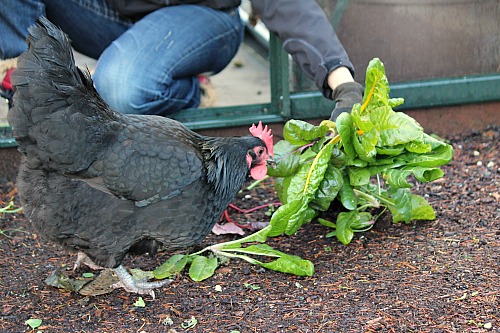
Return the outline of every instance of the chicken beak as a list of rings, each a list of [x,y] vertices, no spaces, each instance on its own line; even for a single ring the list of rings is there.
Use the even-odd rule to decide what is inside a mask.
[[[269,167],[274,168],[272,169],[276,168],[276,162],[273,157],[269,156],[267,160],[266,161],[266,165]]]

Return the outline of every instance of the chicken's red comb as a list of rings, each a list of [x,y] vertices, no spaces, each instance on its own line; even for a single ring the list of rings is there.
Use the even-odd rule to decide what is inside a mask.
[[[273,141],[273,137],[272,130],[269,128],[268,130],[267,124],[264,128],[261,121],[260,120],[258,126],[252,125],[249,129],[250,133],[254,136],[259,138],[265,143],[267,147],[268,153],[270,156],[274,156]]]

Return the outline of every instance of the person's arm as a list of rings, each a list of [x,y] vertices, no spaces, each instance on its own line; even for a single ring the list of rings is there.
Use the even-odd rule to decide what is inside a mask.
[[[332,71],[340,67],[347,68],[354,76],[354,68],[336,34],[321,7],[313,0],[252,0],[253,7],[268,29],[278,35],[286,51],[291,54],[294,60],[309,78],[314,80],[317,86],[325,97],[331,98],[332,89],[329,84],[327,78]]]
[[[286,51],[291,54],[294,60],[308,77],[314,80],[318,88],[326,98],[337,100],[346,100],[343,96],[347,89],[334,90],[340,86],[346,88],[342,83],[351,83],[346,86],[349,93],[352,88],[358,93],[360,84],[354,83],[354,67],[350,61],[345,50],[321,7],[313,0],[252,0],[253,7],[268,29],[278,35]]]
[[[354,104],[363,102],[362,101],[364,89],[362,85],[354,81],[353,77],[348,69],[344,67],[339,67],[330,73],[327,79],[328,84],[332,90],[331,98],[336,101],[335,107],[330,116],[330,120],[335,121],[340,114],[344,112],[350,112]]]
[[[327,83],[332,91],[336,88],[341,84],[349,82],[354,82],[354,79],[351,73],[348,68],[344,67],[339,67],[335,69],[328,75],[327,79]]]

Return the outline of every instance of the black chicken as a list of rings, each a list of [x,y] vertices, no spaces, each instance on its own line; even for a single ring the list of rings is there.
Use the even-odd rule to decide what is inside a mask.
[[[127,254],[155,253],[159,248],[167,250],[188,247],[204,239],[240,189],[249,174],[256,179],[264,177],[267,171],[266,162],[273,156],[272,132],[260,124],[249,129],[253,136],[220,138],[203,136],[191,131],[177,121],[157,116],[123,115],[110,109],[95,90],[89,73],[76,67],[69,41],[64,33],[42,16],[29,30],[28,50],[19,57],[17,68],[11,77],[15,90],[13,107],[8,116],[21,152],[25,155],[18,178],[18,185],[25,212],[32,222],[38,233],[70,249],[82,252],[98,266],[113,268],[125,289],[130,292],[152,295],[152,290],[162,285],[164,281],[148,282],[135,280],[120,263]]]

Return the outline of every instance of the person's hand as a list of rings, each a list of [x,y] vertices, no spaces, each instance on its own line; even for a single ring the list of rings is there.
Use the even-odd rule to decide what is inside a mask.
[[[362,85],[356,82],[347,82],[339,85],[333,90],[332,95],[332,100],[336,101],[336,105],[334,109],[331,114],[330,120],[335,121],[340,114],[344,112],[350,112],[353,105],[357,103],[361,103],[363,97],[364,89]]]

